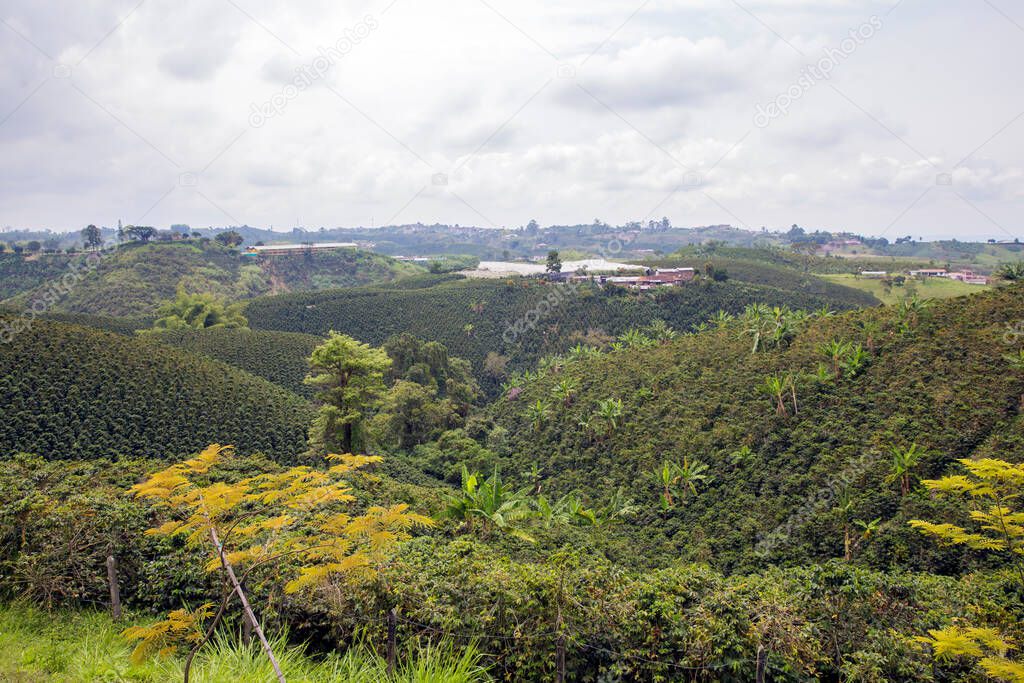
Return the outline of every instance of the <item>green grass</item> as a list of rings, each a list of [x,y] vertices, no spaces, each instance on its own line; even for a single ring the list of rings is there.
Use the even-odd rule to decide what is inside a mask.
[[[130,660],[131,647],[119,633],[128,623],[116,624],[104,613],[93,611],[60,611],[51,613],[20,605],[0,606],[0,681],[15,683],[82,683],[120,681],[163,683],[182,679],[183,658],[165,657],[134,663]],[[394,677],[387,677],[385,660],[366,648],[352,648],[341,654],[334,653],[315,659],[307,655],[302,647],[288,646],[280,638],[274,643],[275,653],[289,682],[318,683],[334,682],[371,683],[465,683],[491,680],[479,663],[481,655],[472,647],[460,650],[447,643],[411,650],[399,665]],[[224,683],[274,681],[274,674],[258,643],[246,645],[226,634],[221,634],[198,655],[193,665],[191,680],[197,683]]]
[[[978,285],[942,278],[908,279],[907,284],[902,287],[885,288],[881,279],[871,279],[848,274],[832,274],[819,276],[833,282],[870,293],[887,305],[895,304],[915,292],[922,298],[931,298],[942,299],[978,293],[990,289],[991,285]]]

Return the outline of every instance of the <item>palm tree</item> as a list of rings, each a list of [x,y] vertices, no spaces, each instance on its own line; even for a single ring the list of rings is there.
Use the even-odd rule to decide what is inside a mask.
[[[548,404],[539,399],[534,403],[527,407],[527,414],[535,431],[539,431],[544,425],[547,419],[549,412]]]
[[[766,377],[760,388],[762,392],[774,399],[776,407],[776,416],[785,417],[789,415],[784,402],[784,398],[789,388],[789,379],[779,373]]]
[[[909,448],[902,448],[894,445],[889,448],[892,459],[890,469],[890,474],[885,478],[887,483],[898,481],[900,485],[901,495],[905,496],[910,493],[912,473],[922,456],[927,453],[914,442]]]
[[[482,529],[488,534],[495,530],[533,542],[533,538],[522,529],[523,524],[535,515],[529,501],[527,489],[515,490],[504,484],[496,466],[493,474],[486,481],[480,482],[480,475],[474,472],[470,474],[464,465],[462,471],[462,487],[458,494],[451,494],[444,515],[462,521],[468,529],[472,530],[474,520],[480,521]]]
[[[665,460],[660,468],[655,470],[655,475],[662,489],[662,497],[661,501],[663,511],[666,511],[674,507],[674,497],[675,488],[679,481],[678,469],[678,465]]]
[[[557,382],[552,389],[552,395],[561,400],[564,406],[570,405],[575,397],[577,389],[577,383],[574,379],[566,377]]]
[[[622,343],[625,348],[640,348],[652,345],[653,340],[637,328],[631,328],[618,337],[618,341]]]
[[[696,460],[691,461],[688,457],[684,456],[682,465],[677,466],[677,480],[683,487],[681,497],[685,497],[687,489],[696,495],[698,487],[710,483],[714,478],[710,475],[704,473],[708,471],[708,466]]]
[[[595,516],[595,521],[597,526],[611,526],[620,523],[624,518],[637,512],[640,508],[631,500],[626,498],[624,491],[624,487],[620,486],[612,494],[606,504],[596,511]]]
[[[676,338],[679,334],[662,319],[658,318],[651,322],[645,329],[646,335],[652,340],[658,342],[665,342]]]
[[[847,373],[851,377],[856,377],[860,372],[867,361],[868,355],[860,344],[850,348],[843,361],[843,366]]]
[[[711,317],[710,321],[716,328],[720,329],[727,326],[730,323],[735,320],[735,316],[723,310],[720,310]]]
[[[597,417],[604,423],[606,435],[618,430],[619,420],[623,414],[623,404],[621,399],[615,398],[609,398],[598,401]]]
[[[841,377],[842,369],[841,365],[844,358],[849,351],[850,347],[849,342],[842,342],[834,339],[826,343],[822,344],[819,348],[820,353],[830,361],[833,374],[836,381]]]

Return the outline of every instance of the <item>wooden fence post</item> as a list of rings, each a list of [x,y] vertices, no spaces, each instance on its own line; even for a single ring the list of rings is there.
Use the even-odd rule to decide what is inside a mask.
[[[756,683],[764,683],[767,663],[768,653],[760,644],[757,651],[756,676]]]
[[[120,620],[121,616],[121,604],[119,590],[117,571],[117,561],[113,555],[107,557],[106,562],[110,594],[112,618],[116,621]]]
[[[394,675],[396,655],[396,637],[397,615],[397,608],[393,607],[387,612],[387,649],[386,653],[387,667],[387,671],[389,678]]]

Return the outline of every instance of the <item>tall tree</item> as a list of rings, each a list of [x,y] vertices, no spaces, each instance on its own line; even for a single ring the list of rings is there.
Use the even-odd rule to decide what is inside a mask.
[[[102,245],[103,241],[100,229],[96,225],[90,224],[81,230],[81,234],[86,247],[96,249]]]
[[[231,230],[230,230],[216,234],[215,240],[220,244],[227,247],[235,247],[241,245],[244,239],[237,231]]]
[[[375,348],[332,330],[328,339],[314,350],[309,360],[311,372],[304,382],[319,389],[317,399],[322,405],[310,431],[310,443],[313,450],[351,452],[362,442],[361,428],[371,410],[377,405],[386,388],[384,380],[385,373],[391,368],[392,360],[383,349]]]
[[[156,235],[156,228],[149,226],[140,226],[130,225],[125,228],[125,233],[133,240],[137,240],[146,243]]]
[[[558,250],[550,250],[547,255],[546,266],[546,271],[550,273],[556,273],[561,272],[562,264]]]

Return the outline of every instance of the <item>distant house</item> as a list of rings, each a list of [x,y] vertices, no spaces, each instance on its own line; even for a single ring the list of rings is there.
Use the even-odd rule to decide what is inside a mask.
[[[667,269],[658,269],[652,273],[640,276],[615,276],[607,277],[602,281],[641,290],[646,290],[666,286],[679,286],[693,280],[696,275],[694,268],[669,268]]]
[[[949,279],[960,281],[969,284],[989,284],[989,279],[985,276],[979,275],[970,270],[959,271],[946,273],[945,277]]]
[[[887,277],[887,271],[861,271],[859,275],[862,277],[875,279]]]
[[[244,253],[248,256],[271,256],[299,254],[309,252],[318,252],[333,251],[339,249],[354,249],[358,247],[357,243],[341,242],[325,242],[321,243],[287,244],[276,244],[261,246],[249,246]]]
[[[909,275],[915,277],[945,277],[947,272],[945,269],[921,269],[919,270],[913,270],[909,271]]]

